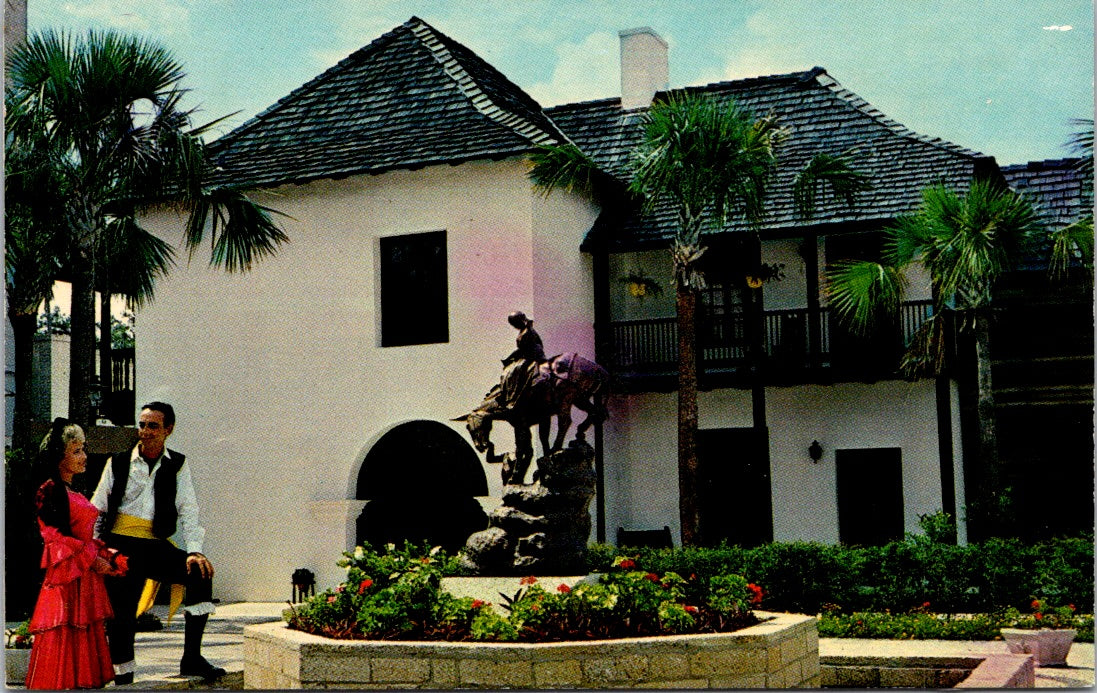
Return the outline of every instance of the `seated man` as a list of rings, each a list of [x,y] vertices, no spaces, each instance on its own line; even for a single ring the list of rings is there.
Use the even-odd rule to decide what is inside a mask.
[[[109,647],[117,686],[132,683],[135,669],[134,645],[138,608],[147,579],[184,586],[185,639],[180,671],[181,675],[195,675],[211,680],[225,674],[225,670],[209,663],[201,654],[201,644],[208,616],[214,612],[212,597],[213,566],[201,552],[205,531],[198,523],[198,510],[190,470],[183,454],[166,448],[166,439],[173,432],[175,421],[174,409],[169,404],[154,402],[143,406],[138,419],[139,442],[132,451],[117,454],[109,460],[91,500],[102,514],[100,536],[106,544],[128,557],[128,571],[125,576],[107,578],[106,585],[116,618],[108,624]],[[178,549],[168,538],[176,534],[183,547]]]

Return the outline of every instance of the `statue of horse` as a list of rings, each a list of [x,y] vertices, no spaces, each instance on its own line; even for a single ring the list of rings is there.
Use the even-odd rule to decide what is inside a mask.
[[[500,382],[489,391],[480,405],[470,413],[452,420],[464,421],[477,451],[487,453],[488,462],[504,462],[503,483],[521,483],[533,457],[531,426],[538,425],[543,455],[561,449],[572,422],[571,411],[573,405],[587,414],[576,430],[576,440],[584,440],[586,430],[592,425],[604,421],[608,414],[605,403],[609,380],[608,372],[596,363],[573,353],[567,353],[539,362],[525,359],[514,362],[506,368]],[[493,420],[507,421],[514,429],[516,449],[512,466],[503,455],[496,455],[490,437]],[[552,416],[557,418],[557,434],[550,449],[548,441]]]

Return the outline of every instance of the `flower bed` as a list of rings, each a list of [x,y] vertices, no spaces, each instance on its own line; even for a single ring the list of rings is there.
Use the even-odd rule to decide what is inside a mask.
[[[651,688],[668,689],[699,688],[764,688],[819,687],[820,676],[815,618],[800,615],[762,613],[765,622],[730,633],[697,634],[573,642],[538,643],[377,641],[373,640],[336,640],[289,629],[282,622],[249,626],[244,631],[245,689],[396,687],[435,689],[470,688]]]
[[[671,571],[660,574],[644,571],[631,558],[619,558],[608,573],[576,585],[527,575],[514,595],[498,594],[502,613],[487,599],[455,596],[440,587],[448,559],[440,550],[406,544],[401,550],[391,544],[376,552],[359,546],[339,562],[348,571],[345,582],[310,599],[301,607],[292,609],[288,618],[289,628],[337,639],[422,640],[505,642],[509,641],[552,642],[676,634],[731,632],[760,622],[752,608],[761,602],[764,590],[737,575],[681,576]]]

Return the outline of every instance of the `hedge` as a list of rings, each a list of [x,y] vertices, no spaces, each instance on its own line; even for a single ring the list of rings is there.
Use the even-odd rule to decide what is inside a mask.
[[[905,540],[875,547],[851,547],[808,542],[772,543],[749,549],[724,545],[714,548],[630,549],[599,544],[588,550],[588,566],[591,573],[608,569],[615,556],[634,556],[641,567],[659,573],[671,570],[683,575],[739,574],[766,589],[765,608],[802,613],[872,611],[902,612],[926,607],[937,613],[989,613],[1012,607],[1025,610],[1035,596],[1056,604],[1092,605],[1094,600],[1094,555],[1093,534],[1029,544],[1016,539],[994,539],[964,546],[936,542],[922,535],[910,535]]]

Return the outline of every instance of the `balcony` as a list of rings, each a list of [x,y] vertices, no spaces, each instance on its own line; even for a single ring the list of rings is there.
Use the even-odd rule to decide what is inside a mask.
[[[932,301],[927,300],[902,303],[897,330],[880,330],[868,338],[852,335],[833,320],[829,308],[764,311],[761,368],[764,381],[773,385],[844,380],[873,380],[895,377],[899,356],[918,329],[932,314]],[[608,337],[612,352],[609,356],[599,355],[613,373],[630,386],[639,389],[665,389],[672,386],[677,372],[677,317],[644,319],[611,322]],[[702,386],[726,386],[745,385],[749,367],[750,334],[745,313],[731,310],[723,315],[702,316],[698,322],[698,368]],[[810,329],[812,320],[817,321],[817,330]]]

